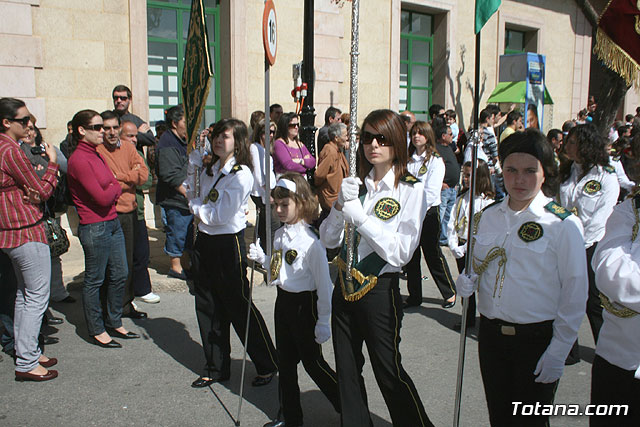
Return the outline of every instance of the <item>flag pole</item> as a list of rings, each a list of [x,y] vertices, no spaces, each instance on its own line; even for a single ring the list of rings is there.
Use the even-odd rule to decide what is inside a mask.
[[[475,79],[473,117],[474,123],[473,135],[469,143],[473,144],[472,155],[472,167],[469,192],[469,219],[467,222],[468,231],[466,255],[465,260],[465,273],[471,271],[472,263],[472,257],[473,217],[475,213],[475,205],[474,207],[478,151],[478,147],[480,143],[479,130],[479,101],[480,49],[480,32],[476,33],[475,54]],[[455,400],[453,426],[458,427],[460,418],[462,386],[463,381],[464,363],[466,347],[467,313],[469,302],[469,298],[463,298],[460,338]]]

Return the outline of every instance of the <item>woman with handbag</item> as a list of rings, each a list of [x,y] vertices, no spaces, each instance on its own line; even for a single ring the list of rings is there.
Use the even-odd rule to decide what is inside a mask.
[[[56,364],[58,360],[42,355],[37,342],[43,315],[47,307],[49,298],[51,269],[50,252],[44,226],[42,222],[43,214],[39,206],[40,202],[49,198],[57,185],[57,176],[58,166],[55,162],[57,154],[53,147],[45,144],[45,151],[49,158],[46,171],[41,180],[18,145],[18,141],[26,136],[30,115],[23,101],[12,98],[1,98],[0,105],[0,247],[11,258],[17,279],[17,290],[15,306],[14,323],[16,362],[15,377],[17,381],[47,381],[57,377],[59,372],[47,369]]]

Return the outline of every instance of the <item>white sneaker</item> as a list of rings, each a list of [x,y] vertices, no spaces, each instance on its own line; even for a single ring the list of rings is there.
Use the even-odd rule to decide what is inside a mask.
[[[160,297],[156,294],[152,292],[140,297],[136,297],[136,299],[146,303],[152,304],[159,303],[160,301]]]

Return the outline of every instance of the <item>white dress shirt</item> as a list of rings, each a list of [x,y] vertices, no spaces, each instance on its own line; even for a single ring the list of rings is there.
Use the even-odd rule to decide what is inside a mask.
[[[592,261],[592,266],[595,272],[597,287],[618,309],[621,305],[640,314],[640,236],[631,242],[632,228],[636,222],[635,215],[633,211],[632,198],[624,202],[616,206],[607,222],[605,235],[599,243],[595,251]],[[611,363],[625,370],[635,371],[635,378],[640,380],[640,315],[624,318],[618,317],[610,313],[605,309],[603,313],[603,323],[597,343],[596,353]]]
[[[445,174],[445,164],[441,157],[434,152],[428,162],[424,163],[426,155],[426,151],[421,155],[413,154],[409,159],[407,166],[408,171],[413,175],[420,180],[424,188],[425,194],[425,202],[427,211],[433,206],[439,206],[441,203],[441,196],[442,186]]]
[[[296,293],[317,290],[317,298],[318,322],[329,324],[331,310],[331,297],[333,290],[325,250],[318,238],[311,229],[303,220],[293,225],[285,224],[275,232],[273,247],[274,251],[282,250],[282,264],[277,279],[273,280],[272,284],[276,285],[288,292]],[[288,251],[295,251],[296,255],[291,264],[285,258]]]
[[[619,158],[610,157],[610,164],[614,167],[617,177],[620,188],[624,189],[631,192],[635,186],[635,183],[629,179]]]
[[[254,183],[251,195],[255,197],[260,197],[266,205],[266,193],[265,189],[266,185],[265,164],[265,149],[260,143],[255,142],[250,146],[250,150],[253,162],[253,171]],[[270,157],[270,187],[271,189],[275,188],[276,178],[273,169],[273,161]]]
[[[400,272],[403,266],[409,262],[419,242],[423,219],[426,213],[423,187],[418,183],[413,185],[400,181],[396,188],[394,168],[391,168],[376,187],[373,177],[373,168],[364,181],[367,191],[364,199],[363,208],[368,217],[366,221],[357,229],[361,236],[358,248],[358,262],[374,251],[387,263],[382,269],[379,274],[391,272]],[[322,243],[328,248],[337,248],[343,243],[345,219],[342,212],[334,208],[320,226],[320,234]],[[398,202],[400,208],[397,214],[385,221],[377,217],[374,212],[374,207],[385,196]]]
[[[570,215],[564,220],[544,208],[551,200],[540,191],[526,210],[517,213],[508,207],[509,197],[483,211],[478,226],[473,248],[474,270],[479,275],[478,296],[478,308],[481,314],[488,318],[523,324],[553,320],[553,336],[550,346],[558,357],[566,357],[576,339],[585,310],[588,290],[586,259],[580,221],[574,215]],[[504,267],[504,281],[500,281],[503,272],[499,270],[499,259],[492,260],[482,275],[476,268],[492,249],[503,248],[506,254],[506,263]],[[526,222],[530,228],[539,228],[541,237],[527,242],[519,236],[521,228]]]
[[[457,199],[447,225],[447,231],[448,245],[455,258],[461,258],[465,255],[467,246],[466,243],[460,245],[460,241],[466,241],[468,237],[468,228],[470,208],[470,204],[469,197],[470,191],[466,189]],[[474,197],[474,211],[479,212],[487,206],[494,202],[494,200],[483,195]]]
[[[606,222],[617,202],[619,191],[619,186],[616,174],[605,170],[602,166],[595,166],[583,177],[579,179],[582,170],[581,166],[574,162],[571,169],[571,176],[560,185],[559,196],[559,204],[568,210],[574,212],[581,221],[584,228],[584,235],[585,247],[588,248],[601,239],[604,234]]]
[[[472,150],[473,144],[469,142],[466,146],[465,149],[463,159],[463,164],[472,161]],[[482,159],[483,160],[487,163],[489,163],[489,160],[481,145],[479,147],[478,145],[477,155],[478,159]]]
[[[189,207],[194,216],[201,220],[197,228],[208,235],[234,234],[246,228],[246,221],[245,206],[247,205],[250,192],[253,186],[253,177],[250,169],[244,165],[239,165],[238,171],[233,169],[236,164],[236,157],[232,157],[220,170],[220,159],[212,168],[213,177],[208,175],[205,167],[200,176],[200,195],[189,200]],[[214,183],[217,196],[206,200],[214,187]]]

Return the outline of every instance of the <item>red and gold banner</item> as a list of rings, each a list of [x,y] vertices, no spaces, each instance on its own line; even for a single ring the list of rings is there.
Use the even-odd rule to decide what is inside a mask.
[[[594,53],[611,69],[620,75],[626,82],[630,86],[640,87],[640,0],[611,0],[600,17],[598,25]]]

